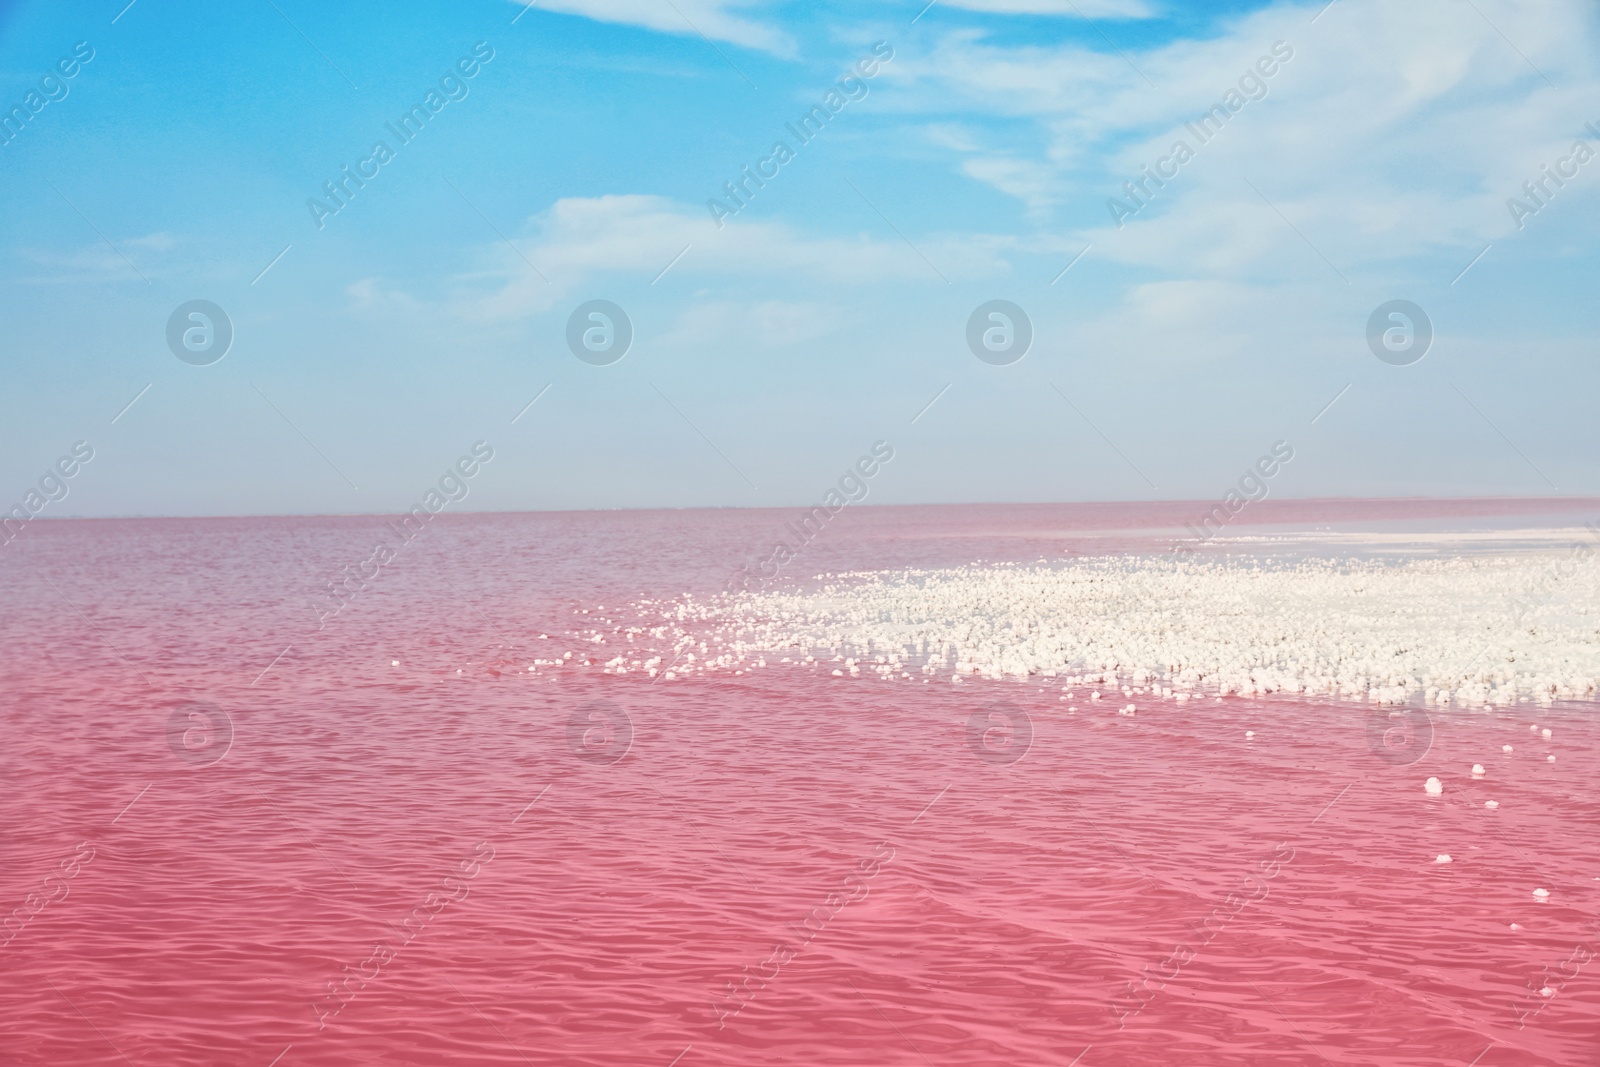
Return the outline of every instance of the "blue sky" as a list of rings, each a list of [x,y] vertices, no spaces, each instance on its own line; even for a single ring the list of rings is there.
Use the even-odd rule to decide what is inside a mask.
[[[876,440],[897,451],[871,489],[871,503],[1216,498],[1279,439],[1296,451],[1272,486],[1276,496],[1600,493],[1596,453],[1596,160],[1563,164],[1580,138],[1600,153],[1600,28],[1593,4],[1449,0],[1183,4],[1159,0],[942,0],[937,4],[644,0],[325,5],[273,0],[230,5],[120,0],[109,4],[14,3],[0,8],[0,107],[13,108],[84,41],[94,51],[0,150],[4,390],[0,390],[0,509],[10,508],[80,438],[96,450],[50,515],[173,515],[385,512],[408,508],[478,439],[496,449],[463,507],[490,510],[812,504]],[[1365,339],[1372,310],[1394,298],[1421,305],[1436,331],[1425,358],[1404,367],[1379,361]],[[570,313],[591,298],[621,305],[635,330],[627,356],[603,367],[576,359],[565,340]],[[1007,367],[982,362],[967,348],[967,317],[990,299],[1014,301],[1032,320],[1033,347]],[[168,350],[167,318],[192,298],[222,306],[235,333],[225,358],[195,367]],[[386,130],[476,46],[493,53],[407,144]],[[893,52],[806,144],[786,130],[880,42]],[[382,139],[394,156],[320,229],[307,202]],[[719,228],[707,203],[782,138],[794,156]],[[1187,130],[1276,48],[1290,52],[1206,144]],[[1194,153],[1142,206],[1122,190],[1181,139]],[[1533,202],[1522,189],[1548,166],[1577,172]],[[1540,208],[1517,223],[1509,198]],[[1115,224],[1109,198],[1138,209]]]

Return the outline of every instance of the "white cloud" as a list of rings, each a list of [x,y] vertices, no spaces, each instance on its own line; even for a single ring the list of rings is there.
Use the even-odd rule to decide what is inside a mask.
[[[966,160],[962,168],[967,175],[984,182],[1023,202],[1031,213],[1038,214],[1059,201],[1060,183],[1055,181],[1052,169],[1030,160],[986,155]]]
[[[678,35],[700,35],[753,49],[784,55],[792,55],[794,48],[791,38],[775,27],[744,17],[739,10],[755,6],[754,0],[581,0],[539,0],[534,9],[578,15],[604,22],[632,25]]]
[[[1569,148],[1587,120],[1600,122],[1600,74],[1592,57],[1600,43],[1594,7],[1580,0],[1557,0],[1537,6],[1478,0],[1482,14],[1451,0],[1419,0],[1401,6],[1379,0],[1343,0],[1312,25],[1319,3],[1274,6],[1240,17],[1210,39],[1173,42],[1120,57],[1073,45],[1008,47],[970,29],[949,33],[924,57],[905,55],[887,75],[907,91],[884,98],[887,105],[927,114],[935,125],[958,113],[970,129],[974,111],[1005,119],[960,142],[942,138],[961,157],[952,165],[1037,211],[1047,204],[1101,221],[1077,232],[1107,257],[1176,272],[1196,268],[1263,272],[1308,252],[1296,228],[1345,272],[1417,255],[1474,253],[1486,242],[1516,235],[1505,201]],[[1105,201],[1169,151],[1176,138],[1197,143],[1183,128],[1225,97],[1278,40],[1295,51],[1267,82],[1267,98],[1249,103],[1122,229],[1115,228]],[[1588,226],[1576,204],[1587,193],[1562,190],[1569,225]],[[1600,161],[1576,180],[1600,189]],[[1247,178],[1273,201],[1270,208],[1244,183]]]
[[[1014,239],[979,236],[933,236],[919,241],[915,250],[899,239],[810,237],[783,223],[735,217],[718,230],[705,209],[654,196],[614,195],[560,200],[530,223],[531,238],[518,242],[519,255],[501,245],[491,247],[492,266],[466,281],[477,291],[464,297],[463,313],[495,320],[513,319],[548,309],[588,279],[605,272],[628,272],[648,282],[682,254],[667,277],[712,273],[741,277],[806,278],[849,285],[904,281],[927,282],[937,279],[924,256],[951,279],[1005,273],[1004,251],[1015,246]]]
[[[961,152],[976,152],[981,150],[982,145],[975,131],[963,125],[952,123],[931,123],[925,129],[925,133],[930,142],[940,147]]]
[[[157,252],[168,252],[176,246],[177,241],[171,234],[161,231],[138,237],[126,239],[123,244],[127,247],[148,249]]]
[[[179,243],[167,232],[155,232],[147,235],[119,238],[115,247],[109,247],[104,240],[65,251],[24,247],[17,250],[25,259],[52,273],[34,272],[27,277],[29,282],[78,284],[83,282],[142,277],[138,271],[147,276],[160,270],[167,262],[162,253],[171,251]]]
[[[370,277],[357,280],[344,288],[351,310],[374,314],[391,315],[398,313],[412,313],[422,309],[422,304],[406,292],[386,285],[379,279]]]
[[[1143,19],[1155,17],[1157,11],[1145,0],[941,0],[944,6],[997,14],[1055,15],[1084,18]]]

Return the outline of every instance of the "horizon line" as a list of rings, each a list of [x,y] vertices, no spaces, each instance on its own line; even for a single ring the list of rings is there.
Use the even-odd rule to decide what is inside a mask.
[[[1247,524],[1246,511],[1258,511],[1262,505],[1276,506],[1316,504],[1397,504],[1401,503],[1563,505],[1593,504],[1600,508],[1600,495],[1544,496],[1495,495],[1487,496],[1453,496],[1407,495],[1403,496],[1348,496],[1268,497],[1248,502],[1236,521]],[[179,514],[47,515],[30,516],[29,522],[160,521],[197,521],[257,519],[297,519],[392,518],[410,514],[409,510],[388,511]],[[809,510],[822,504],[773,505],[623,506],[608,508],[516,508],[472,511],[449,509],[431,514],[431,518],[486,516],[609,514],[636,512],[751,512]],[[1018,507],[1037,508],[1195,505],[1213,507],[1220,498],[1202,498],[1101,500],[912,502],[908,503],[847,503],[850,510],[905,508],[973,508]]]

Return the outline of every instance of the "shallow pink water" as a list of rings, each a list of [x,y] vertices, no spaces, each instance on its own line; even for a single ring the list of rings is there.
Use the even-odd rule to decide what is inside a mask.
[[[1413,766],[1386,763],[1369,749],[1365,707],[1286,700],[1189,703],[1124,720],[1110,707],[1067,717],[1053,686],[913,686],[797,668],[659,683],[582,668],[529,677],[518,668],[566,647],[580,611],[719,588],[736,562],[760,556],[785,514],[687,512],[442,518],[344,611],[317,629],[316,587],[368,553],[383,524],[372,518],[37,523],[2,555],[0,830],[0,1064],[660,1064],[1186,1064],[1580,1065],[1600,1063],[1600,941],[1600,726],[1592,707],[1516,708],[1497,716],[1435,713],[1433,747]],[[1135,528],[1178,525],[1193,506],[1123,505],[1098,508],[862,509],[810,547],[793,573],[1150,548]],[[1501,505],[1305,505],[1262,513],[1304,523],[1346,519],[1486,521]],[[994,702],[1029,716],[1033,741],[1014,763],[1002,732],[972,747],[968,720]],[[613,763],[621,735],[584,716],[603,699],[631,722],[631,748]],[[204,720],[186,717],[194,700],[227,714],[232,746]],[[1423,795],[1427,775],[1446,781],[1442,799]]]

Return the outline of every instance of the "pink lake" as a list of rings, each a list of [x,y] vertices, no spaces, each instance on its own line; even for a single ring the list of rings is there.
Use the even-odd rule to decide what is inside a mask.
[[[739,564],[763,557],[790,511],[688,511],[443,516],[320,629],[317,590],[383,536],[380,517],[41,521],[4,549],[0,725],[0,1065],[323,1065],[1125,1065],[1344,1064],[1575,1067],[1600,1061],[1600,726],[1591,702],[1430,713],[1432,744],[1414,763],[1380,759],[1370,744],[1367,706],[1291,696],[1173,704],[1158,717],[1121,718],[1109,704],[1070,716],[1045,680],[920,686],[801,667],[674,679],[609,674],[575,635],[597,617],[626,622],[641,601],[715,594]],[[1162,552],[1197,504],[863,508],[843,514],[783,576],[798,587],[822,572]],[[1600,515],[1600,501],[1261,502],[1232,534],[1292,529],[1499,530],[1579,524]],[[1025,714],[1031,733],[972,744],[973,714],[997,702]],[[569,667],[528,674],[531,659],[570,651]],[[1443,797],[1423,794],[1427,776],[1445,779]],[[1483,781],[1465,770],[1495,754]]]

